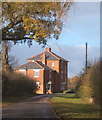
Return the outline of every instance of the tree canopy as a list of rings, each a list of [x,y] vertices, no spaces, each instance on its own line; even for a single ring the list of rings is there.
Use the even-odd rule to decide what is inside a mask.
[[[46,45],[48,39],[55,38],[57,40],[62,30],[63,23],[66,15],[72,3],[71,0],[69,1],[71,2],[3,2],[2,5],[2,39],[3,41],[8,40],[14,41],[15,44],[21,42],[19,43],[23,43],[27,42],[29,44],[27,45],[32,45],[32,41],[34,40],[40,44]]]

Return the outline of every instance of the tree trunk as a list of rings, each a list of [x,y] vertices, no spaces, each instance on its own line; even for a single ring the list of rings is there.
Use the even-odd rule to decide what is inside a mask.
[[[3,48],[2,59],[2,63],[3,69],[4,71],[8,71],[9,66],[8,63],[8,47],[6,42],[4,42],[2,46],[3,47],[2,50]]]

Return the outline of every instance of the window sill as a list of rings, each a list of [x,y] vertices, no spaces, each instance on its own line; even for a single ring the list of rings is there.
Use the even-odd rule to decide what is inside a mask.
[[[38,78],[40,76],[33,76]]]

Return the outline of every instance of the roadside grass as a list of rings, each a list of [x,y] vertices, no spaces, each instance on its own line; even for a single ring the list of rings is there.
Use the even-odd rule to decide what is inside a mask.
[[[14,96],[4,97],[2,99],[2,107],[6,107],[12,104],[13,103],[15,103],[28,98],[31,97],[38,95],[39,94],[32,94],[34,95],[30,94],[28,94],[23,96],[19,96],[13,97]]]
[[[100,112],[99,108],[98,108],[95,106],[91,104],[86,100],[85,100],[78,98],[75,97],[75,94],[71,94],[67,95],[64,95],[56,97],[53,97],[51,100],[52,105],[57,116],[61,119],[67,120],[69,118],[80,118],[78,119],[83,118],[100,118]]]

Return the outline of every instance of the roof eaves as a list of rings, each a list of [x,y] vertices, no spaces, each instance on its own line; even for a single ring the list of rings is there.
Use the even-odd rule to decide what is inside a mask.
[[[61,59],[67,62],[69,62],[69,61],[61,57]]]
[[[28,63],[25,63],[25,64],[17,66],[15,69],[17,69],[22,66],[26,65]]]

